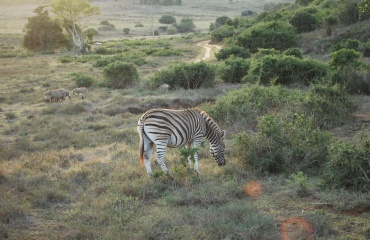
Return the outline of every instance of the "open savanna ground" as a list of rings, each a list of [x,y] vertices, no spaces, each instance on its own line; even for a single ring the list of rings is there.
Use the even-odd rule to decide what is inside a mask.
[[[26,51],[22,46],[22,28],[35,7],[50,1],[5,1],[0,4],[5,14],[1,15],[0,30],[1,57],[0,62],[0,239],[259,239],[264,240],[287,239],[341,239],[366,240],[370,238],[369,192],[365,186],[362,191],[327,186],[323,182],[324,166],[301,171],[294,169],[292,160],[291,171],[276,174],[262,172],[243,157],[248,145],[256,144],[256,138],[244,145],[242,132],[256,137],[262,129],[271,134],[278,132],[278,122],[283,128],[281,139],[286,136],[295,137],[292,142],[298,142],[319,129],[308,124],[302,113],[318,118],[325,131],[313,135],[328,145],[338,139],[350,144],[369,137],[370,97],[363,94],[341,95],[338,88],[312,87],[302,85],[278,86],[259,86],[252,84],[224,83],[218,75],[212,87],[195,89],[174,88],[167,92],[159,90],[151,77],[174,63],[188,64],[201,61],[216,67],[221,63],[213,56],[220,48],[208,44],[211,35],[206,31],[218,16],[227,15],[233,18],[245,10],[261,12],[268,1],[184,1],[181,7],[142,6],[136,1],[97,1],[92,3],[100,7],[103,14],[82,20],[83,28],[96,28],[105,20],[115,25],[117,30],[104,32],[95,38],[104,44],[92,47],[91,55],[75,56],[74,52],[43,54]],[[175,179],[168,179],[153,161],[154,176],[150,178],[139,162],[139,138],[136,128],[139,117],[146,111],[153,108],[183,109],[193,107],[207,110],[226,131],[226,165],[220,168],[210,155],[208,141],[199,151],[201,176],[183,164],[180,149],[167,149],[166,163]],[[134,62],[139,75],[139,80],[122,89],[106,88],[103,62],[116,60]],[[158,28],[159,17],[170,12],[177,17],[190,16],[201,32],[163,37],[149,37],[152,30]],[[60,102],[45,102],[44,91],[62,87],[70,91],[71,98]],[[303,48],[317,49],[318,40],[325,41],[322,29],[302,36]],[[88,76],[94,80],[87,93],[80,96],[72,93],[78,76]],[[274,151],[276,137],[261,140],[260,145],[270,141],[270,148],[257,149],[261,162],[268,160],[263,157]],[[301,114],[293,114],[299,124],[289,123],[289,117],[281,119],[287,126],[270,117],[283,111],[288,117],[290,108]],[[291,150],[283,148],[286,164],[292,159]],[[300,164],[305,165],[316,153],[308,152]],[[130,36],[123,36],[122,30],[126,26],[132,31]],[[314,57],[329,60],[320,52],[311,52]],[[140,21],[145,27],[138,29],[133,26]],[[340,115],[348,105],[349,113]],[[301,145],[313,145],[309,139]],[[349,32],[344,27],[335,31]],[[291,147],[306,149],[293,143]],[[299,126],[307,123],[307,130]],[[349,150],[349,156],[358,156]],[[239,100],[246,103],[239,107]],[[253,109],[248,102],[257,105]]]

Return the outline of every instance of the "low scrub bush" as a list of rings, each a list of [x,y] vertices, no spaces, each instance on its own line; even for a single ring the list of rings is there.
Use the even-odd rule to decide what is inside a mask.
[[[114,62],[109,64],[103,69],[103,73],[106,78],[106,79],[105,83],[107,87],[116,88],[124,88],[129,85],[134,83],[139,80],[139,75],[135,66],[133,63],[119,62]]]
[[[212,66],[203,62],[188,64],[180,63],[174,64],[168,68],[157,72],[151,78],[151,83],[153,87],[157,87],[165,83],[169,84],[173,88],[194,89],[202,87],[209,87],[213,85],[215,81],[216,71]]]
[[[336,141],[330,146],[329,153],[329,160],[325,166],[324,185],[340,188],[344,188],[363,191],[370,191],[370,140],[368,136],[364,134],[356,143],[345,143],[341,141]]]
[[[346,94],[344,89],[339,85],[330,86],[328,85],[312,85],[307,91],[303,91],[295,89],[288,89],[278,86],[265,87],[257,85],[243,88],[239,90],[229,92],[225,95],[217,99],[216,103],[207,110],[221,124],[231,126],[240,124],[242,118],[244,124],[251,128],[255,125],[258,117],[271,112],[291,112],[301,114],[310,117],[314,120],[316,127],[327,129],[336,125],[343,123],[354,109],[354,106]]]
[[[321,166],[325,161],[327,157],[327,147],[330,139],[330,135],[316,128],[314,120],[307,116],[300,114],[294,114],[282,115],[278,114],[276,115],[266,115],[262,117],[258,124],[259,132],[254,135],[243,133],[236,135],[236,153],[246,165],[248,169],[251,168],[255,171],[263,174],[290,173]]]
[[[76,73],[72,75],[73,80],[78,87],[89,87],[94,83],[94,79],[91,76],[79,73]]]
[[[298,58],[303,58],[303,54],[301,52],[299,48],[290,48],[286,50],[283,53],[284,55],[297,57]]]
[[[263,22],[255,25],[249,28],[236,37],[237,45],[241,46],[247,49],[251,52],[254,53],[258,51],[258,48],[274,48],[281,51],[285,50],[289,48],[298,46],[298,35],[296,31],[293,26],[288,23],[279,21],[275,21],[271,22]]]
[[[316,82],[327,75],[329,69],[327,65],[321,61],[310,59],[301,59],[296,57],[284,55],[267,55],[255,61],[252,65],[246,81],[253,81],[258,80],[264,84],[272,84],[270,83],[284,84],[299,83],[308,85],[310,83]]]
[[[338,83],[342,85],[346,88],[348,92],[353,93],[359,93],[370,94],[370,81],[369,79],[370,75],[370,71],[368,66],[360,57],[360,53],[352,49],[343,48],[335,52],[330,55],[331,59],[330,59],[329,63],[332,69],[331,82],[334,83]]]
[[[226,25],[222,25],[222,26],[218,28],[211,33],[211,38],[213,41],[220,42],[226,38],[232,37],[234,34],[234,27],[232,26]]]
[[[219,70],[218,70],[220,78],[225,82],[228,83],[240,83],[243,77],[248,73],[250,66],[250,62],[242,58],[239,58],[232,56],[220,64]]]
[[[318,18],[313,14],[306,10],[305,10],[297,12],[292,18],[291,18],[289,22],[295,27],[298,33],[308,32],[313,31],[315,30],[316,26],[319,22]]]
[[[236,57],[244,58],[248,58],[251,57],[251,53],[246,49],[242,47],[234,45],[235,46],[231,46],[223,48],[218,52],[215,55],[218,61],[219,60],[224,60],[228,58],[232,55],[233,55]]]

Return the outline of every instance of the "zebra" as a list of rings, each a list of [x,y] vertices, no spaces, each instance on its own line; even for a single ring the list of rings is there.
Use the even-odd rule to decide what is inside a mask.
[[[210,153],[215,159],[219,166],[225,165],[224,151],[225,147],[223,140],[225,136],[225,131],[220,129],[216,122],[204,111],[193,108],[182,110],[158,109],[150,110],[143,114],[138,121],[137,130],[139,134],[140,138],[139,150],[140,154],[140,164],[145,166],[147,173],[152,176],[151,161],[151,157],[153,145],[156,144],[156,159],[162,170],[165,174],[171,176],[165,164],[164,159],[167,147],[174,148],[182,146],[189,147],[200,147],[204,136],[210,143]],[[194,155],[194,169],[196,173],[200,174],[198,167],[198,156],[196,152]],[[190,158],[189,163],[191,164]]]

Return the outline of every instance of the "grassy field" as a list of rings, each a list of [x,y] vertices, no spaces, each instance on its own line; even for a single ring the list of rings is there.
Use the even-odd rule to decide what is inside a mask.
[[[101,8],[102,15],[83,20],[83,28],[96,27],[105,19],[116,26],[117,31],[101,33],[96,39],[109,49],[127,49],[138,54],[149,50],[156,46],[167,46],[180,51],[180,55],[167,57],[153,56],[145,57],[145,64],[138,66],[140,82],[126,89],[120,90],[98,87],[104,79],[101,67],[92,67],[101,56],[96,54],[75,57],[71,52],[56,54],[38,54],[26,52],[21,46],[23,26],[37,4],[49,3],[29,0],[25,1],[2,1],[0,25],[0,41],[2,50],[9,52],[13,57],[0,59],[0,239],[264,239],[370,239],[369,193],[362,193],[320,188],[320,179],[313,177],[299,179],[281,175],[261,177],[244,168],[237,156],[233,154],[233,140],[230,135],[226,138],[227,154],[227,165],[220,169],[210,155],[207,147],[200,150],[200,177],[181,165],[179,149],[169,149],[166,158],[170,170],[175,177],[174,181],[161,177],[159,166],[152,166],[158,177],[150,179],[139,163],[138,148],[137,120],[144,111],[155,107],[174,108],[202,107],[210,104],[219,96],[239,88],[239,84],[223,84],[219,82],[214,88],[193,90],[176,90],[166,93],[148,87],[148,79],[153,73],[177,61],[189,63],[201,58],[204,50],[195,44],[209,39],[208,33],[199,33],[181,36],[149,38],[151,29],[158,28],[156,19],[166,13],[174,13],[179,20],[181,16],[191,16],[199,30],[205,32],[212,21],[219,15],[238,16],[242,10],[262,11],[267,1],[216,1],[185,1],[181,8],[140,6],[136,1],[100,1],[92,2]],[[96,81],[83,98],[75,95],[63,102],[46,103],[43,99],[45,90],[62,87],[71,91],[76,85],[72,78],[75,73],[89,75]],[[370,97],[357,95],[351,97],[357,108],[354,120],[330,131],[338,137],[349,139],[355,137],[357,131],[351,129],[361,122],[361,116],[367,121],[370,104]],[[122,31],[124,27],[132,28],[132,36],[123,38]],[[137,30],[133,26],[139,21],[145,26]],[[228,126],[225,131],[236,132],[235,128]]]

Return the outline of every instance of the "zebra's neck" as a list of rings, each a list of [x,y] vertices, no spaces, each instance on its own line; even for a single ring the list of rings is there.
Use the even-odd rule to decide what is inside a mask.
[[[215,121],[209,116],[204,112],[203,111],[202,115],[205,121],[206,129],[205,128],[205,133],[204,137],[212,144],[213,143],[217,143],[217,132],[220,131],[219,127]]]

